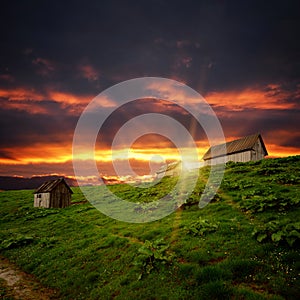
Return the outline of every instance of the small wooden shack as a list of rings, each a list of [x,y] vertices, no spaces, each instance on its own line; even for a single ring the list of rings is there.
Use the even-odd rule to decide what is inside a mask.
[[[179,161],[177,161],[172,163],[164,165],[156,172],[156,178],[159,179],[163,178],[164,177],[179,176],[181,171],[182,165],[183,164]]]
[[[61,178],[49,181],[42,184],[34,193],[34,207],[57,208],[63,208],[69,206],[71,203],[71,196],[73,193],[69,186],[66,182],[64,178]]]
[[[237,162],[243,162],[254,161],[262,159],[268,154],[263,140],[260,134],[254,134],[240,139],[228,142],[227,143],[210,147],[208,151],[203,155],[204,165],[214,165],[230,161]]]

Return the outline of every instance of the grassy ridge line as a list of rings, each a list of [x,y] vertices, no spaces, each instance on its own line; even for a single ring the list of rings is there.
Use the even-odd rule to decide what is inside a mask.
[[[299,258],[297,228],[286,228],[299,222],[299,184],[300,156],[290,158],[265,160],[260,162],[241,164],[229,163],[221,188],[214,201],[201,210],[194,203],[198,203],[200,194],[204,187],[203,178],[208,175],[209,168],[201,169],[201,179],[184,209],[180,209],[162,220],[144,224],[128,224],[111,219],[102,214],[88,203],[75,205],[65,209],[33,209],[33,192],[27,191],[0,192],[0,221],[1,254],[9,258],[24,270],[37,276],[43,284],[61,290],[61,299],[256,299],[296,299],[299,294]],[[115,193],[132,201],[152,201],[171,190],[176,182],[175,178],[169,178],[147,191],[143,189],[136,189],[126,185],[117,185],[110,187]],[[78,188],[74,188],[74,201],[84,201],[83,196]],[[290,243],[285,234],[291,233]],[[267,228],[263,228],[267,224],[271,225]],[[255,234],[256,229],[262,230]]]

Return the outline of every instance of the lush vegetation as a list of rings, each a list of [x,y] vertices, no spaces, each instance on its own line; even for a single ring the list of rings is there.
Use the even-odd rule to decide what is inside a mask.
[[[299,208],[300,156],[280,159],[269,159],[257,162],[243,163],[227,163],[224,179],[218,193],[212,202],[202,209],[198,208],[199,199],[209,172],[207,167],[200,169],[200,178],[193,194],[187,199],[186,203],[172,214],[158,221],[142,224],[133,224],[120,222],[105,216],[88,203],[82,203],[85,199],[78,188],[74,188],[73,201],[78,203],[64,209],[34,209],[32,191],[13,191],[0,193],[0,244],[1,254],[14,262],[24,270],[36,276],[44,285],[60,290],[60,298],[65,299],[262,299],[297,299],[300,294],[299,286],[300,258],[299,250],[300,232]],[[150,189],[135,188],[127,185],[116,185],[109,187],[113,192],[126,199],[147,204],[152,203],[155,210],[155,200],[172,190],[176,182],[176,178],[166,178]],[[3,287],[0,294],[5,299],[5,288]],[[96,191],[101,193],[102,189],[97,186]]]

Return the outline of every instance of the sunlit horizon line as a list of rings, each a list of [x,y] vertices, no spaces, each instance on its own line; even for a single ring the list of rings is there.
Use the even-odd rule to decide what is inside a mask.
[[[63,177],[75,180],[79,183],[80,182],[84,182],[88,183],[88,181],[93,182],[97,181],[101,177],[105,177],[108,181],[111,177],[113,179],[117,177],[121,178],[122,177],[123,179],[120,179],[120,183],[124,178],[127,175],[123,175],[119,176],[114,174],[104,173],[103,174],[99,173],[99,176],[89,176],[91,175],[83,176],[79,177],[67,172],[56,172],[54,173],[37,173],[28,175],[12,174],[6,174],[0,175],[0,177],[7,177],[26,178],[39,177],[54,176]],[[291,156],[300,155],[299,151],[298,153],[290,153],[285,155],[277,156],[271,154],[266,157],[266,159],[278,158],[282,158]],[[144,176],[154,176],[146,172],[146,174],[142,174],[137,176],[140,178]]]
[[[38,174],[34,174],[30,176],[15,175],[11,175],[11,177],[22,178],[46,177],[51,176],[62,177],[76,181],[78,185],[103,185],[103,181],[99,179],[101,178],[107,181],[105,184],[115,184],[139,182],[144,182],[153,180],[155,178],[155,174],[148,174],[150,173],[135,176],[129,175],[101,174],[100,172],[98,176],[93,175],[81,176],[76,176],[61,172],[54,172],[56,173]],[[279,158],[297,155],[300,155],[299,153],[291,155],[279,156],[268,155],[265,159],[274,158]]]
[[[26,156],[26,154],[15,159],[11,158],[0,158],[0,164],[7,165],[23,165],[47,163],[67,163],[73,161],[74,159],[84,161],[90,161],[95,159],[98,162],[108,163],[116,160],[134,160],[142,162],[158,162],[180,160],[181,157],[177,148],[171,148],[135,149],[129,148],[111,151],[111,149],[107,150],[98,150],[93,158],[89,155],[85,156],[84,152],[81,156],[74,157],[70,154],[64,154],[56,155],[60,153],[66,149],[64,148],[55,147],[52,149],[47,148],[48,152],[44,152],[46,157],[40,156],[41,157],[33,156],[36,153],[30,153],[31,155]],[[267,149],[269,153],[269,157],[286,157],[300,154],[299,148],[293,147],[285,147],[274,144],[268,144]],[[207,148],[201,147],[197,147],[198,160],[200,161]],[[183,151],[188,152],[193,148],[182,148]],[[41,148],[37,151],[41,154]],[[29,148],[27,152],[31,152]]]

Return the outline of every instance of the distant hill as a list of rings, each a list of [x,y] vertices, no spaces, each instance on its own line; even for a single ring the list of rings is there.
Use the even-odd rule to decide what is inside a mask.
[[[35,189],[37,188],[46,181],[53,180],[63,177],[61,176],[36,176],[29,178],[18,177],[4,176],[0,176],[0,190],[16,190],[31,189]],[[71,186],[76,186],[78,185],[76,180],[71,178],[65,177],[64,177],[67,183]]]

